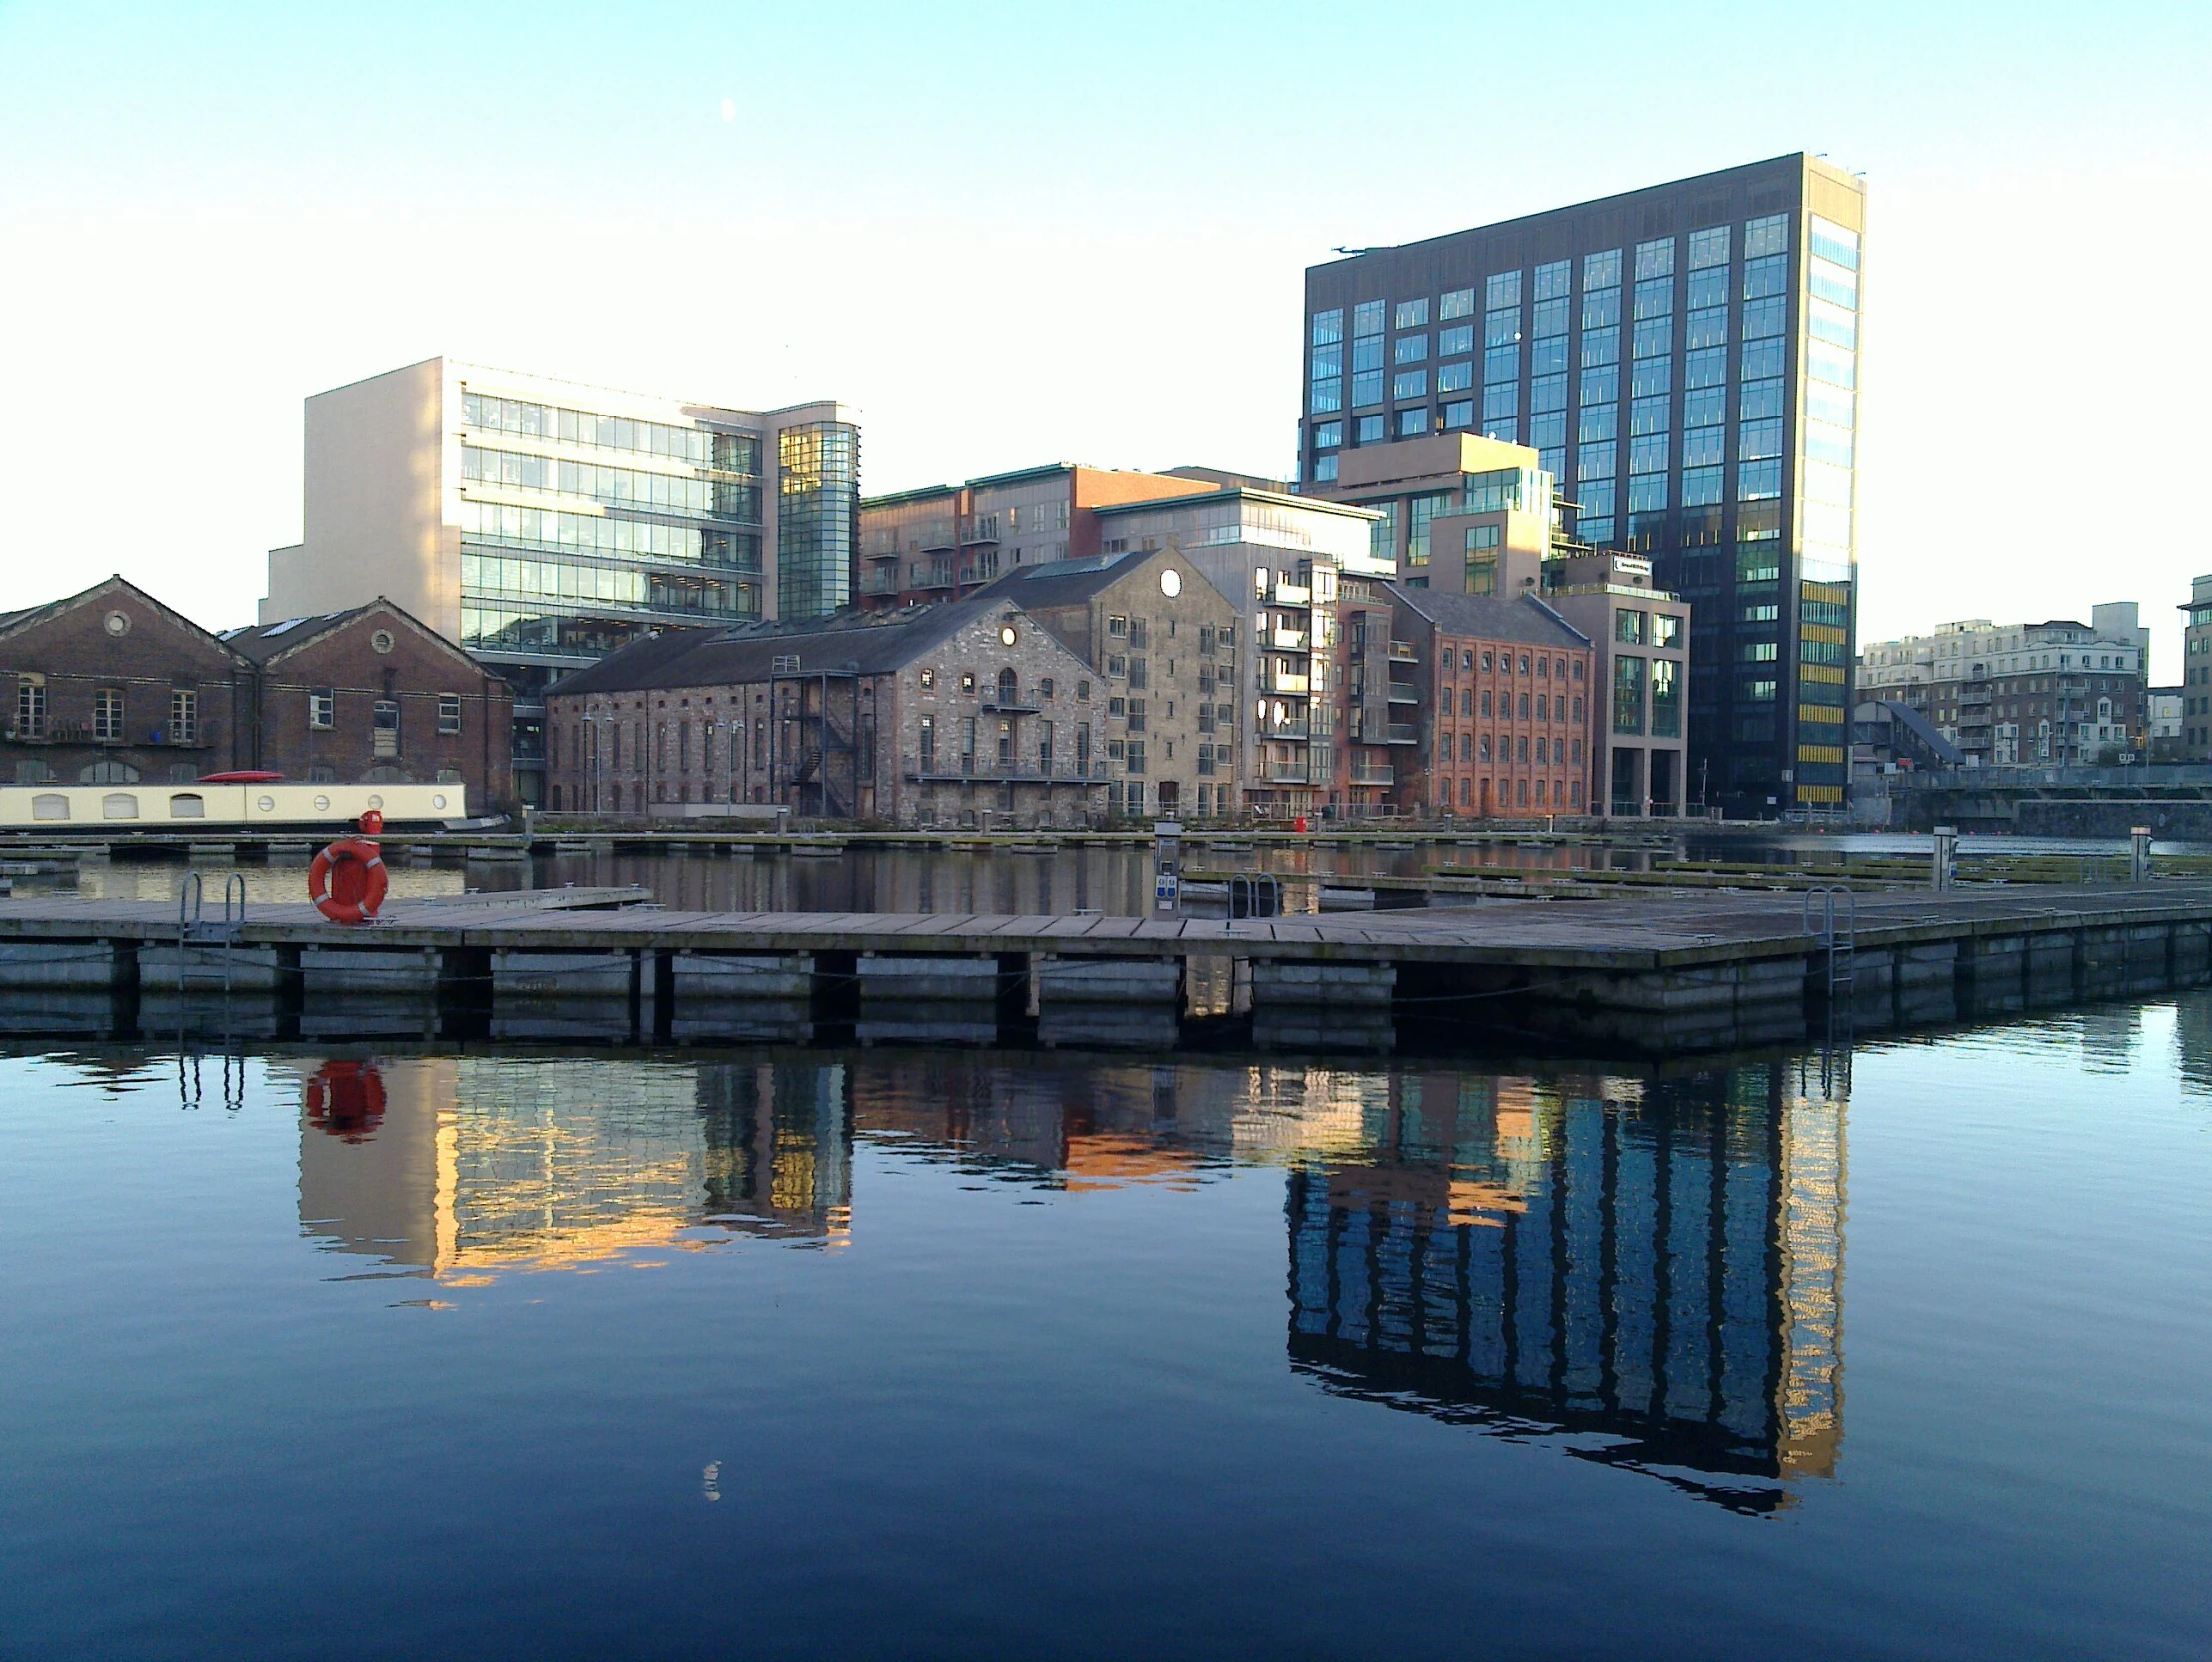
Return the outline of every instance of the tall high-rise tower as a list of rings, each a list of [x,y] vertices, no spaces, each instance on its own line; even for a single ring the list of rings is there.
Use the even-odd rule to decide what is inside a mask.
[[[1462,429],[1532,446],[1558,483],[1562,540],[1650,555],[1658,584],[1693,602],[1688,795],[1744,815],[1841,805],[1845,792],[1856,603],[1855,474],[1865,192],[1859,177],[1801,153],[1331,262],[1307,270],[1300,477],[1316,492],[1331,493],[1343,450]]]

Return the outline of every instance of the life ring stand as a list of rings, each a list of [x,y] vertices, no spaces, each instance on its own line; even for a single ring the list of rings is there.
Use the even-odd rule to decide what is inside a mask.
[[[344,925],[358,925],[374,919],[388,892],[388,877],[378,844],[373,839],[382,829],[382,814],[373,810],[362,815],[358,823],[362,835],[340,839],[322,849],[312,860],[308,877],[310,900],[328,920]]]

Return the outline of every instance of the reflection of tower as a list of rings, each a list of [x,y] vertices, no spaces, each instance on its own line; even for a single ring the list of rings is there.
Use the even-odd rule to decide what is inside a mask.
[[[2078,1021],[2083,1065],[2091,1073],[2128,1073],[2141,1038],[2141,1006],[2129,1004],[2090,1007],[2079,1012],[2074,1020]]]
[[[1599,1433],[1613,1440],[1575,1454],[1657,1471],[1688,1490],[1751,1511],[1781,1503],[1780,1476],[1832,1473],[1839,1433],[1842,1105],[1782,1095],[1779,1067],[1757,1066],[1689,1082],[1585,1081],[1559,1087],[1445,1075],[1406,1079],[1396,1086],[1368,1160],[1301,1164],[1289,1178],[1291,1360],[1332,1389],[1491,1428]]]
[[[713,1222],[779,1236],[825,1236],[835,1245],[849,1238],[851,1207],[850,1127],[843,1068],[713,1064],[698,1068],[698,1108],[705,1135],[705,1216]]]

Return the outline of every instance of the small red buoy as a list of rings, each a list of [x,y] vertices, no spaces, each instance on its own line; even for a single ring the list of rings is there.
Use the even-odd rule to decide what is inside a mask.
[[[1302,815],[1294,818],[1294,828],[1296,832],[1303,834],[1309,832],[1309,819]]]
[[[357,925],[375,917],[388,891],[388,875],[377,844],[369,839],[382,830],[382,815],[372,810],[360,816],[359,828],[368,835],[342,839],[329,845],[315,856],[309,871],[309,893],[312,902],[328,920],[345,925]]]

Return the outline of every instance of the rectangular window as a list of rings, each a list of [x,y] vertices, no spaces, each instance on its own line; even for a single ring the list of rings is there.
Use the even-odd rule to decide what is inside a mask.
[[[1335,413],[1343,408],[1343,383],[1341,377],[1317,378],[1312,381],[1309,414],[1321,415]]]
[[[1724,498],[1724,469],[1718,465],[1697,467],[1688,465],[1686,456],[1682,478],[1682,506],[1687,507],[1708,506],[1722,502]],[[1725,429],[1710,429],[1716,435]]]
[[[1571,316],[1569,299],[1564,294],[1557,298],[1542,300],[1533,307],[1530,332],[1533,338],[1541,339],[1564,335],[1568,332]]]
[[[1783,423],[1778,419],[1748,420],[1741,422],[1738,449],[1739,460],[1750,461],[1779,457],[1782,452]]]
[[[1685,345],[1692,351],[1723,347],[1728,339],[1728,314],[1725,304],[1716,307],[1694,310],[1689,313]]]
[[[1564,410],[1567,396],[1567,377],[1564,373],[1532,378],[1530,385],[1530,408],[1533,414]]]
[[[1724,388],[1706,388],[1690,391],[1685,397],[1683,404],[1683,426],[1690,428],[1724,425],[1726,418],[1726,406]]]
[[[380,699],[373,704],[372,757],[377,758],[396,758],[400,753],[400,706],[397,701]]]
[[[1472,325],[1460,325],[1452,328],[1439,330],[1437,340],[1437,350],[1440,358],[1471,353],[1474,349],[1474,329]]]
[[[97,742],[116,742],[122,739],[124,732],[124,699],[120,689],[98,689],[94,696],[93,735]]]
[[[1611,441],[1584,443],[1579,450],[1578,473],[1583,478],[1612,477],[1617,472],[1615,443]]]
[[[1642,400],[1668,394],[1672,391],[1671,359],[1664,357],[1641,359],[1634,364],[1632,380],[1632,396]]]
[[[1581,374],[1579,388],[1579,404],[1584,407],[1615,402],[1619,395],[1619,373],[1617,367],[1608,366],[1586,370]]]
[[[1688,304],[1692,311],[1724,307],[1729,299],[1728,272],[1723,268],[1692,273],[1690,278]]]
[[[1676,240],[1671,238],[1637,243],[1635,253],[1635,272],[1639,279],[1664,277],[1671,276],[1675,268]]]
[[[1343,338],[1344,314],[1342,307],[1313,313],[1311,319],[1311,345],[1318,347],[1339,343]]]
[[[1403,438],[1425,435],[1429,430],[1429,414],[1425,406],[1405,409],[1398,411],[1398,437]]]
[[[1585,291],[1582,308],[1582,327],[1587,330],[1617,326],[1620,320],[1620,297],[1618,289]]]
[[[198,744],[198,716],[197,691],[179,689],[171,692],[169,706],[169,743],[191,747]]]
[[[1683,462],[1684,468],[1716,466],[1723,461],[1725,426],[1710,426],[1691,429],[1684,434]]]
[[[1312,469],[1312,479],[1318,483],[1335,482],[1339,476],[1339,455],[1332,453],[1315,457]]]
[[[1670,434],[1662,432],[1632,438],[1630,469],[1631,474],[1662,473],[1667,470],[1670,459]]]
[[[1359,303],[1353,310],[1353,334],[1355,338],[1379,336],[1384,332],[1385,303],[1380,300]]]
[[[1467,429],[1475,424],[1475,404],[1471,399],[1447,402],[1444,407],[1444,426],[1449,430]]]
[[[1396,303],[1394,325],[1399,329],[1412,329],[1425,327],[1429,318],[1429,300],[1425,297]]]
[[[1858,234],[1816,214],[1810,217],[1811,252],[1817,258],[1856,271],[1859,263],[1859,239]]]
[[[1742,298],[1747,300],[1784,297],[1789,284],[1789,268],[1786,256],[1777,256],[1747,261],[1743,269]]]
[[[1806,324],[1808,333],[1814,338],[1845,349],[1856,349],[1856,319],[1854,313],[1832,302],[1815,298],[1808,302]]]
[[[1384,419],[1380,415],[1356,417],[1356,443],[1363,445],[1381,442],[1385,435]],[[1377,397],[1379,403],[1379,391]]]
[[[1621,250],[1616,250],[1587,254],[1583,258],[1583,285],[1586,291],[1618,287],[1621,277]]]
[[[1616,437],[1619,408],[1617,404],[1587,405],[1579,412],[1578,443],[1587,444],[1612,440]]]
[[[1689,242],[1689,265],[1692,271],[1729,264],[1731,227],[1724,225],[1691,232]]]
[[[25,738],[42,738],[46,736],[48,711],[47,688],[43,679],[24,677],[18,682],[17,715],[18,734]]]
[[[1440,299],[1437,315],[1440,321],[1473,315],[1475,290],[1470,287],[1446,292]]]
[[[1746,342],[1780,336],[1786,332],[1786,296],[1777,296],[1746,303],[1743,310],[1742,334]]]
[[[1571,261],[1562,260],[1536,266],[1534,277],[1534,298],[1538,303],[1566,297],[1570,290]]]
[[[1318,449],[1341,447],[1343,440],[1343,422],[1339,420],[1316,423],[1314,430],[1314,445]]]
[[[1456,363],[1440,364],[1437,370],[1437,390],[1440,394],[1468,389],[1472,384],[1473,368],[1471,362],[1461,361]]]
[[[1672,279],[1668,277],[1636,283],[1633,299],[1635,320],[1646,320],[1672,315],[1674,295]]]
[[[1786,252],[1789,247],[1789,214],[1782,213],[1751,220],[1746,224],[1744,253],[1747,259]]]
[[[458,735],[462,729],[462,698],[458,695],[441,695],[439,699],[438,716],[438,733],[445,736]]]
[[[1743,501],[1755,501],[1776,499],[1781,495],[1781,462],[1777,460],[1740,463],[1738,469],[1738,500]]]
[[[1646,677],[1647,661],[1637,656],[1617,656],[1614,661],[1614,676],[1612,710],[1612,730],[1618,734],[1641,734],[1645,725]]]
[[[1518,270],[1489,275],[1485,285],[1485,310],[1508,307],[1518,308],[1522,299],[1521,274]]]
[[[1582,334],[1580,363],[1584,368],[1618,364],[1620,356],[1619,331],[1617,327],[1586,328]]]
[[[1630,430],[1632,436],[1666,431],[1670,421],[1670,400],[1662,398],[1639,398],[1632,401]],[[1632,467],[1632,471],[1649,471],[1654,469]]]
[[[1565,412],[1554,412],[1542,415],[1531,414],[1528,443],[1542,450],[1553,450],[1565,444]],[[1545,470],[1554,471],[1548,464]]]
[[[1393,381],[1393,398],[1400,401],[1424,398],[1427,392],[1428,374],[1425,369],[1398,372]]]
[[[1371,407],[1383,403],[1383,376],[1380,370],[1355,373],[1351,379],[1351,406],[1355,409]],[[1378,418],[1376,435],[1380,437],[1380,422]]]
[[[1426,362],[1428,355],[1428,337],[1425,333],[1400,337],[1394,344],[1394,361],[1400,365]]]

